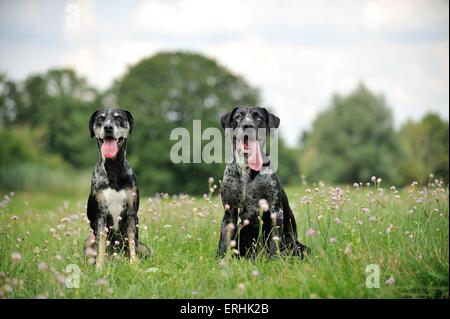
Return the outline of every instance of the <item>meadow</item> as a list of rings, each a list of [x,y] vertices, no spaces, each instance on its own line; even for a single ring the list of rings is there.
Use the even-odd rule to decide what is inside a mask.
[[[0,203],[0,297],[5,298],[449,298],[449,224],[448,189],[441,181],[431,179],[427,185],[412,184],[401,189],[385,185],[380,179],[374,178],[369,183],[350,185],[332,186],[321,183],[286,189],[297,220],[300,240],[311,248],[311,253],[303,260],[288,256],[280,256],[270,260],[262,253],[254,259],[232,258],[232,251],[221,261],[215,257],[223,209],[218,194],[219,185],[202,197],[160,195],[141,199],[140,216],[140,240],[153,248],[153,257],[131,264],[121,252],[107,260],[105,270],[98,271],[83,254],[84,241],[89,230],[85,212],[87,190],[80,189],[67,193],[31,192],[3,193]],[[379,269],[379,287],[368,288],[365,278],[373,272],[365,272],[368,265]],[[79,272],[79,288],[70,288],[75,269]]]

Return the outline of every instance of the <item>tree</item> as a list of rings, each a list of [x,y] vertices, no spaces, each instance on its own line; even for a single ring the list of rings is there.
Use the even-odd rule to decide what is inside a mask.
[[[20,92],[19,92],[16,84],[12,80],[8,79],[6,75],[0,72],[0,128],[11,125],[15,121],[17,117],[17,106],[20,102]]]
[[[138,175],[140,184],[144,185],[147,193],[161,192],[176,193],[199,193],[208,191],[207,181],[210,176],[220,178],[222,165],[198,163],[175,164],[170,161],[170,150],[174,142],[169,139],[171,130],[177,127],[186,127],[192,135],[192,120],[201,120],[202,127],[219,127],[220,115],[230,110],[233,106],[241,104],[254,105],[260,101],[258,91],[252,88],[241,78],[231,73],[213,60],[194,53],[176,52],[172,53],[166,52],[141,61],[130,68],[126,74],[114,84],[107,96],[115,104],[128,109],[135,115],[135,128],[129,147],[129,158]]]
[[[43,129],[46,147],[50,152],[61,155],[63,159],[76,167],[90,167],[95,160],[96,156],[89,145],[89,140],[87,130],[87,122],[91,114],[99,103],[97,91],[87,84],[86,80],[80,77],[71,69],[53,69],[44,74],[35,74],[28,77],[24,82],[21,101],[17,108],[17,116],[16,123],[28,125],[35,128]]]
[[[402,176],[405,183],[415,180],[423,183],[427,182],[430,174],[434,174],[438,178],[442,178],[448,183],[449,169],[449,124],[441,119],[437,114],[430,113],[424,116],[420,122],[408,121],[401,129],[400,133],[402,144],[407,154],[407,159],[403,162],[402,169]]]
[[[136,171],[143,194],[152,194],[156,192],[200,194],[208,192],[208,178],[212,176],[218,181],[222,176],[224,164],[218,163],[196,163],[174,164],[170,159],[170,150],[176,142],[169,139],[172,129],[180,127],[185,128],[191,133],[191,160],[192,158],[192,120],[201,120],[202,129],[213,127],[220,129],[220,116],[229,111],[236,105],[259,105],[260,99],[258,90],[250,86],[239,76],[233,74],[213,60],[195,53],[177,52],[165,52],[143,60],[130,68],[126,74],[115,82],[109,90],[100,94],[83,79],[70,69],[52,69],[45,73],[31,75],[15,89],[16,85],[4,77],[0,79],[0,83],[8,83],[14,90],[10,89],[5,92],[9,93],[17,91],[19,95],[13,109],[14,117],[10,123],[28,129],[36,134],[27,138],[31,146],[43,141],[41,149],[59,155],[67,162],[77,168],[92,167],[98,155],[95,149],[95,142],[89,138],[87,127],[88,119],[95,109],[119,106],[130,110],[135,115],[135,128],[128,144],[128,158]],[[281,141],[279,145],[279,153],[282,157],[279,162],[279,172],[282,182],[293,182],[298,175],[298,171],[292,151]],[[4,106],[0,111],[0,115],[6,114]],[[210,141],[203,141],[203,146]]]
[[[201,120],[202,129],[210,127],[220,128],[220,115],[230,111],[235,105],[259,105],[260,99],[258,90],[251,87],[240,77],[233,74],[213,60],[198,54],[183,52],[164,52],[139,62],[130,68],[126,74],[114,84],[113,88],[106,94],[106,100],[112,105],[117,105],[130,109],[135,116],[135,128],[129,147],[129,158],[146,193],[162,192],[175,193],[208,193],[207,179],[212,176],[217,180],[222,178],[224,165],[199,163],[173,164],[169,157],[170,149],[175,142],[168,139],[173,128],[182,127],[188,129],[192,138],[192,120]]]
[[[398,176],[398,164],[401,154],[400,146],[393,128],[392,116],[383,97],[373,94],[361,83],[356,90],[347,96],[334,95],[330,108],[321,113],[314,122],[312,130],[304,135],[303,148],[301,155],[301,165],[306,174],[316,179],[322,179],[329,182],[338,183],[350,183],[369,180],[374,175],[381,177],[388,182],[395,182]]]

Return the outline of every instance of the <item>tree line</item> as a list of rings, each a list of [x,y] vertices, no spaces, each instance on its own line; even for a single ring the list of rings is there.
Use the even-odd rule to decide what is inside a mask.
[[[192,119],[202,119],[202,127],[219,127],[219,117],[237,105],[261,105],[262,99],[259,90],[212,59],[191,52],[161,52],[132,66],[106,90],[100,91],[70,69],[52,69],[44,73],[33,74],[20,82],[11,81],[4,73],[0,75],[0,188],[12,187],[6,181],[5,175],[13,180],[24,163],[34,163],[38,166],[62,167],[66,170],[87,170],[93,166],[98,156],[87,130],[87,122],[92,112],[101,107],[119,106],[129,109],[135,116],[135,128],[128,149],[128,157],[138,176],[141,188],[146,195],[157,192],[178,193],[203,193],[208,191],[207,181],[210,176],[220,180],[224,164],[172,164],[168,154],[173,143],[169,138],[172,128],[185,127],[192,133]],[[398,132],[393,129],[392,115],[383,97],[371,93],[364,85],[360,85],[350,96],[334,96],[329,108],[318,116],[310,131],[304,133],[297,148],[288,148],[282,138],[279,142],[279,176],[284,184],[298,184],[303,173],[310,180],[343,183],[367,180],[372,175],[381,176],[398,185],[413,179],[423,181],[432,173],[448,180],[448,123],[432,113],[419,122],[408,122]]]

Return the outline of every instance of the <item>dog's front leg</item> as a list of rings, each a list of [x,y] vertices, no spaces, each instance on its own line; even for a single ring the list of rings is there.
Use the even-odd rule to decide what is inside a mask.
[[[130,218],[127,228],[127,235],[129,252],[130,262],[134,264],[137,260],[136,249],[136,231],[137,233],[136,224],[134,218]]]
[[[283,233],[283,212],[281,208],[273,208],[263,213],[263,226],[264,238],[265,246],[268,251],[270,258],[280,254],[281,237]]]
[[[98,221],[97,230],[97,237],[98,245],[97,243],[98,249],[96,263],[96,267],[99,271],[103,268],[105,260],[106,250],[106,242],[107,234],[108,230],[106,226],[106,217],[102,216],[101,216]]]
[[[221,231],[219,244],[217,256],[220,258],[224,257],[228,248],[228,246],[231,240],[235,239],[236,235],[237,220],[238,216],[238,212],[237,208],[232,208],[226,207],[225,210],[224,216],[222,220],[221,227]]]

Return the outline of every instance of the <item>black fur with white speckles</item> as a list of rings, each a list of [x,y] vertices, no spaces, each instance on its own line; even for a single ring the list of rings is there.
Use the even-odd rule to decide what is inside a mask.
[[[299,242],[297,236],[297,228],[295,218],[289,204],[287,196],[269,162],[266,162],[260,171],[254,171],[247,165],[239,164],[236,160],[226,166],[221,186],[221,196],[225,211],[221,226],[221,231],[218,252],[218,257],[223,257],[226,253],[230,240],[237,240],[239,256],[255,255],[258,251],[258,240],[260,224],[260,199],[267,200],[268,210],[262,213],[262,233],[267,253],[271,256],[276,256],[278,252],[296,255],[303,258],[304,252],[309,251],[307,247]],[[276,128],[279,124],[279,119],[264,108],[235,107],[233,111],[224,115],[221,120],[222,127],[236,129],[244,126],[258,128]],[[265,141],[265,137],[259,136],[261,146]],[[239,156],[234,144],[234,157]]]
[[[89,129],[91,136],[96,138],[99,151],[99,158],[94,169],[91,182],[91,189],[87,206],[87,215],[93,232],[98,242],[98,234],[106,228],[109,228],[107,238],[111,242],[119,241],[121,246],[127,251],[128,246],[127,239],[127,230],[133,230],[138,252],[150,253],[150,249],[138,242],[138,225],[139,193],[136,177],[126,158],[127,137],[133,129],[134,119],[130,112],[122,109],[102,109],[93,113],[89,122]],[[113,158],[104,158],[100,150],[103,138],[120,138],[117,155]],[[112,127],[111,131],[106,133],[104,127],[107,125]],[[113,251],[114,244],[108,246],[109,253]],[[97,243],[92,243],[91,248],[95,248]]]

